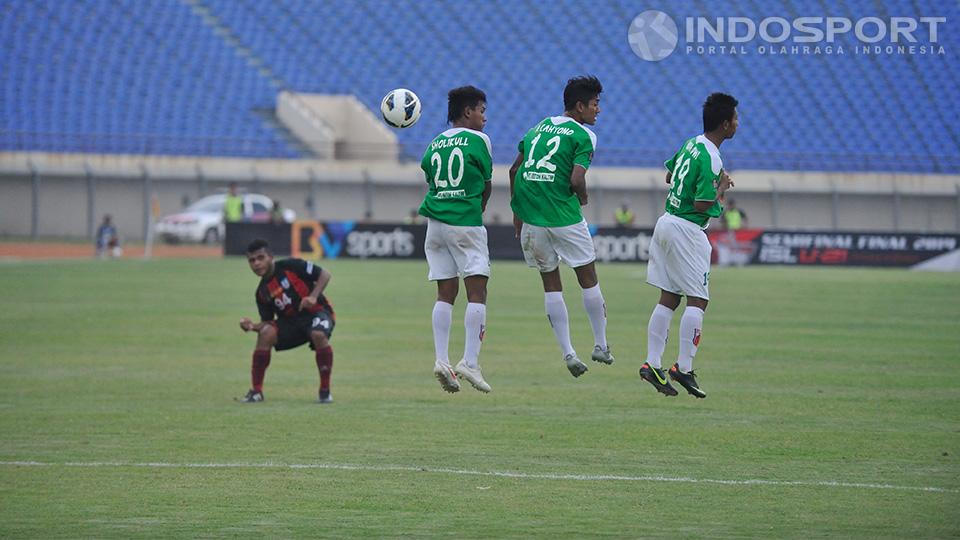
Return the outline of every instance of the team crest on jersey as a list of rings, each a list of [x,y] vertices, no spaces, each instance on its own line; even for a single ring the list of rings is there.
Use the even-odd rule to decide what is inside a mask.
[[[287,278],[283,278],[280,282],[281,286],[285,289],[290,287],[290,284]]]

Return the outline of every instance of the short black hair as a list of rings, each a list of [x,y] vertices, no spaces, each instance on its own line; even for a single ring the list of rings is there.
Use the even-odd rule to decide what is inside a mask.
[[[267,241],[263,239],[255,239],[248,244],[246,251],[247,254],[251,254],[261,249],[267,250],[267,253],[271,253],[270,247]]]
[[[563,96],[565,110],[570,111],[575,110],[577,103],[587,103],[592,99],[598,96],[603,90],[602,85],[597,77],[590,75],[588,76],[581,76],[569,79],[565,88]]]
[[[473,86],[468,85],[452,89],[448,93],[448,122],[452,123],[458,120],[462,117],[465,108],[474,108],[481,102],[486,102],[486,96],[483,91]]]
[[[704,134],[713,131],[720,127],[724,121],[732,121],[738,102],[733,96],[723,93],[718,92],[709,95],[703,105],[703,124]]]

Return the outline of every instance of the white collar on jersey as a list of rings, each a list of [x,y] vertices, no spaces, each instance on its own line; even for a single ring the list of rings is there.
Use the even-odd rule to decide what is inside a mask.
[[[597,145],[597,136],[591,129],[568,116],[562,115],[549,117],[555,126],[568,122],[572,122],[586,131],[590,138],[595,152]]]
[[[696,142],[703,144],[711,158],[711,168],[714,174],[719,174],[723,167],[721,158],[718,147],[709,139],[703,134],[696,136]]]

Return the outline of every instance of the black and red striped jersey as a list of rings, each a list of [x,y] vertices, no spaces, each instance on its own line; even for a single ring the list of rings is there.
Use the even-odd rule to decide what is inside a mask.
[[[321,311],[326,311],[333,316],[333,307],[322,293],[318,298],[316,304],[309,312],[300,310],[300,301],[308,295],[321,275],[321,268],[313,262],[295,258],[275,261],[273,274],[262,278],[255,293],[256,301],[261,319],[265,321],[277,318],[289,318],[308,313],[312,314]]]

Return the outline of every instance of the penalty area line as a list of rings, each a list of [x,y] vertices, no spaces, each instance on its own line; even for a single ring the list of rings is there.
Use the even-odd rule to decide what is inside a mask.
[[[272,462],[252,463],[184,463],[162,462],[48,462],[24,460],[20,461],[0,461],[0,467],[57,467],[80,468],[215,469],[304,469],[373,472],[416,472],[465,476],[494,477],[517,479],[600,482],[606,481],[619,482],[645,482],[707,484],[734,486],[813,487],[859,489],[915,491],[942,493],[960,493],[960,489],[926,486],[907,486],[882,483],[868,483],[833,481],[803,481],[756,479],[719,479],[649,475],[574,474],[560,473],[530,473],[515,471],[488,471],[464,469],[393,465],[371,465],[336,463],[276,463]]]

